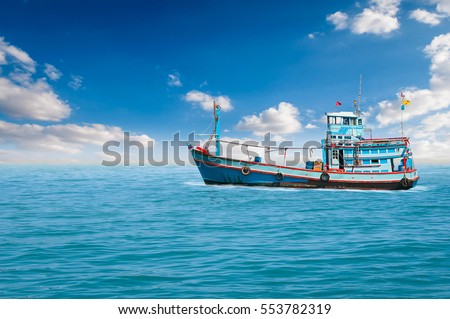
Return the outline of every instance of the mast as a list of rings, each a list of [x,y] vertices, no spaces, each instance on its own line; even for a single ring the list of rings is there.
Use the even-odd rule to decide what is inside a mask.
[[[220,109],[221,109],[220,105],[216,104],[215,99],[213,103],[214,111],[214,118],[215,122],[214,129],[214,134],[216,141],[216,156],[220,156]]]
[[[359,88],[358,101],[356,110],[356,114],[359,118],[361,115],[361,111],[360,107],[362,92],[362,74],[360,74],[360,81]]]

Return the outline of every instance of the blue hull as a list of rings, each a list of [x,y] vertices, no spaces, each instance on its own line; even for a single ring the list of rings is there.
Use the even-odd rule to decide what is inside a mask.
[[[296,188],[329,188],[352,189],[372,189],[395,190],[408,189],[416,186],[419,178],[415,171],[405,173],[400,172],[385,174],[381,173],[377,174],[351,173],[338,173],[326,172],[330,179],[326,180],[322,177],[323,172],[289,167],[285,167],[270,165],[247,161],[242,161],[224,158],[202,153],[196,150],[192,150],[192,155],[204,181],[207,184],[229,184],[249,186],[287,187]],[[402,183],[402,178],[407,177],[408,184]],[[245,166],[247,170],[243,170]]]

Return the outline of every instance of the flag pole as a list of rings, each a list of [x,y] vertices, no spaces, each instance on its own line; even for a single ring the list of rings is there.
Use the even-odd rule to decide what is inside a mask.
[[[361,111],[360,107],[362,92],[362,72],[360,75],[360,82],[359,89],[358,102],[357,107],[356,114],[359,118],[361,115]]]
[[[401,129],[402,139],[404,136],[404,132],[403,117],[403,113],[405,106],[404,107],[404,102],[405,96],[403,92],[401,92],[401,96],[402,100],[401,105]]]

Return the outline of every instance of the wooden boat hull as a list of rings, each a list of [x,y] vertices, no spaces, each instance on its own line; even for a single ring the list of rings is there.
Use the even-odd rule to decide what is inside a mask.
[[[348,189],[368,189],[391,190],[402,190],[409,189],[415,186],[419,180],[419,176],[416,169],[412,170],[383,173],[334,172],[330,171],[325,172],[292,167],[270,165],[255,162],[238,160],[206,154],[196,149],[192,149],[191,153],[200,172],[205,183],[218,185],[227,184],[250,186],[286,187],[295,188],[325,188]]]

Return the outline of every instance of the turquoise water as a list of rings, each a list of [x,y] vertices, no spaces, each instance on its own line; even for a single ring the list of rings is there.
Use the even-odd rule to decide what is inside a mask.
[[[0,166],[0,298],[450,298],[450,210],[449,169],[444,167],[421,168],[420,186],[410,191],[370,191],[300,190],[203,185],[196,168],[165,167],[94,167]]]

